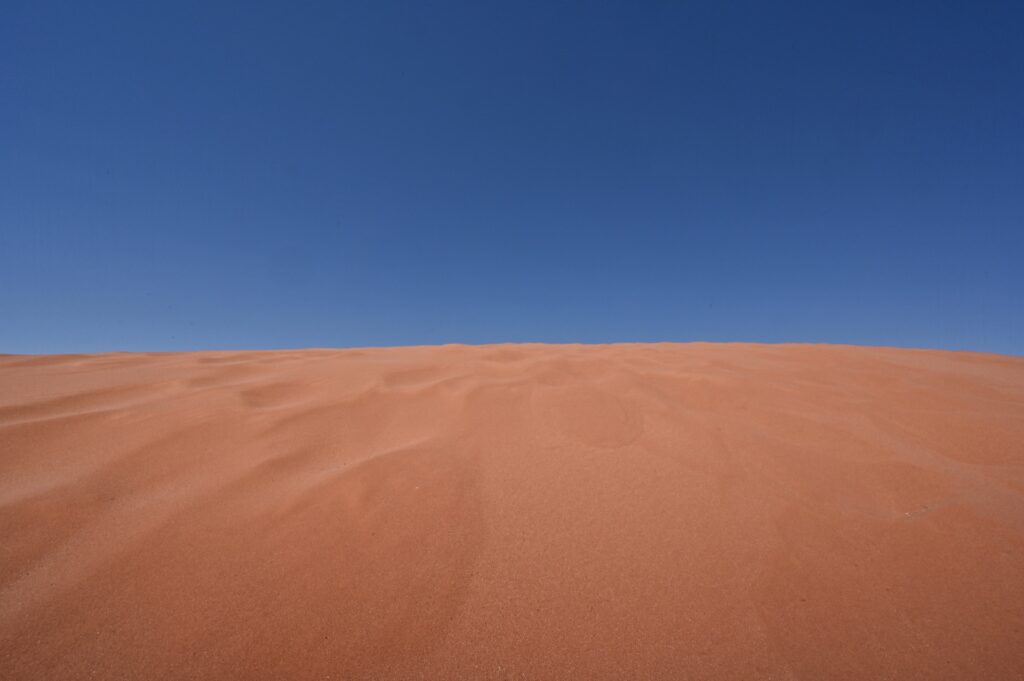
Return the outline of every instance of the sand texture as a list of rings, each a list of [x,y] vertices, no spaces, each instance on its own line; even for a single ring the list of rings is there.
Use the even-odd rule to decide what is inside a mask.
[[[780,679],[1024,679],[1024,358],[980,354],[812,345],[627,344],[606,346],[505,345],[329,350],[0,357],[0,679]]]

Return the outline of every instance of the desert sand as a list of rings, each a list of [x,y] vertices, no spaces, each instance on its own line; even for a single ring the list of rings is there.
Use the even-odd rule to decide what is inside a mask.
[[[809,345],[625,344],[602,346],[498,345],[329,350],[0,357],[0,677],[7,679],[1024,679],[1024,358],[952,352]]]

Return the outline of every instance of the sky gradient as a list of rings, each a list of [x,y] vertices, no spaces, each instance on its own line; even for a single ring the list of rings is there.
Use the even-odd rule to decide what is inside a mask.
[[[56,3],[4,2],[0,24],[0,352],[27,353],[513,342],[725,341],[818,342],[933,347],[1024,354],[1024,5],[1020,3],[622,2]]]

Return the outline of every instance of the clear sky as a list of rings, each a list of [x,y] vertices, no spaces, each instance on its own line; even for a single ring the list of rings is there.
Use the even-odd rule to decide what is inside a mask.
[[[1024,354],[1024,2],[670,2],[486,2],[65,2],[6,0],[0,8],[0,353],[506,342],[795,341],[938,347]]]

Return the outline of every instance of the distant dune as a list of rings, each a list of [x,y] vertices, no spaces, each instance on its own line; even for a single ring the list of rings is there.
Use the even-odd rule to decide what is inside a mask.
[[[0,357],[0,676],[4,679],[851,679],[1024,679],[1024,358],[964,353],[808,345],[629,344],[605,346],[500,345],[341,350]]]

